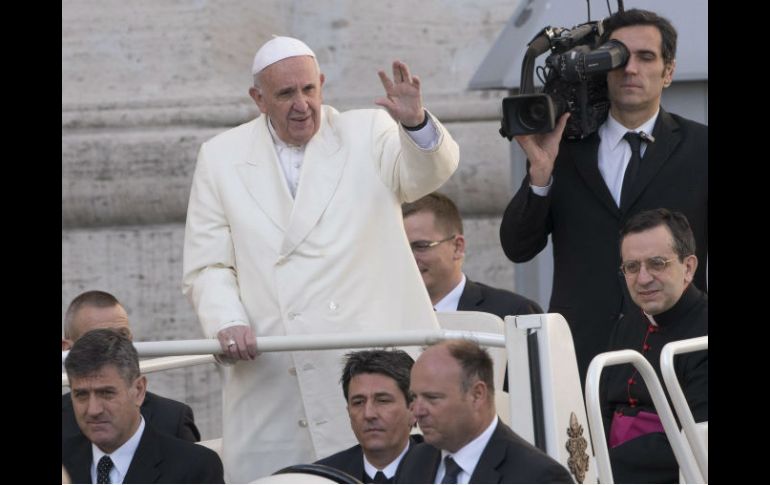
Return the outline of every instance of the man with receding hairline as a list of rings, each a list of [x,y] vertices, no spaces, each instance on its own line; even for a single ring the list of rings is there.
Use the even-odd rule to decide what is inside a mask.
[[[569,472],[554,459],[528,443],[497,418],[495,407],[492,358],[477,343],[466,340],[448,340],[426,348],[412,367],[410,388],[413,401],[412,410],[424,435],[425,443],[418,445],[404,460],[398,483],[574,483]]]

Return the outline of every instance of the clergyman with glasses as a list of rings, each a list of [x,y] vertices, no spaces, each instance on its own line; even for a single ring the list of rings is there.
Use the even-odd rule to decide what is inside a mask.
[[[517,315],[543,313],[541,308],[536,302],[507,290],[495,288],[468,279],[462,270],[465,254],[465,240],[462,221],[458,208],[450,198],[443,194],[434,192],[413,202],[402,205],[405,230],[420,272],[434,307],[437,311],[481,311],[491,313],[503,318],[508,315]]]
[[[660,208],[641,212],[629,219],[620,232],[621,268],[630,296],[640,309],[623,315],[611,335],[609,350],[633,349],[640,352],[650,363],[661,381],[660,356],[663,346],[670,342],[708,335],[708,296],[692,283],[698,264],[694,236],[687,219],[683,214]],[[604,424],[608,441],[614,481],[618,483],[679,483],[679,468],[645,383],[632,365],[609,366],[603,373],[601,390]],[[676,373],[696,422],[708,421],[708,357],[707,350],[679,355],[674,361]]]

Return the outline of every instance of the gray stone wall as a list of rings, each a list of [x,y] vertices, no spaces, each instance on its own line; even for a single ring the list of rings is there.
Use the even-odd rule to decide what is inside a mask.
[[[72,0],[62,3],[62,316],[71,298],[88,289],[101,289],[115,294],[127,307],[136,340],[201,339],[202,329],[180,289],[182,245],[186,207],[198,147],[206,138],[258,115],[248,95],[251,62],[256,48],[272,34],[302,37],[316,52],[326,77],[325,101],[341,110],[370,106],[382,92],[376,71],[389,68],[392,59],[403,59],[422,80],[426,106],[444,122],[461,147],[461,167],[442,190],[457,202],[465,219],[468,244],[465,269],[470,278],[513,290],[513,265],[502,255],[497,234],[501,213],[513,192],[508,141],[497,135],[500,100],[504,92],[467,92],[467,82],[513,11],[516,1],[425,1],[298,0],[164,1]],[[150,390],[191,404],[204,440],[221,436],[220,377],[212,364],[150,375]]]

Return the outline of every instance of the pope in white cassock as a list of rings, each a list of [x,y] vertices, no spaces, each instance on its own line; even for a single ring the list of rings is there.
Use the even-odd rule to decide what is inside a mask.
[[[345,350],[257,353],[259,337],[324,333],[438,329],[438,324],[403,229],[400,204],[419,198],[439,188],[457,168],[460,149],[439,121],[422,106],[420,81],[403,62],[393,61],[393,80],[380,70],[379,74],[386,96],[375,101],[387,110],[363,109],[341,113],[322,103],[323,76],[311,48],[295,38],[275,37],[260,47],[253,62],[254,86],[248,91],[263,115],[206,141],[200,148],[189,201],[184,246],[183,290],[192,303],[207,336],[219,339],[225,359],[230,361],[224,384],[223,455],[227,481],[244,483],[292,464],[309,463],[355,444],[339,383]]]

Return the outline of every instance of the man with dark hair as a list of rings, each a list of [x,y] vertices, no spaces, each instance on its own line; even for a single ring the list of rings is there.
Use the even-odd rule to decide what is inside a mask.
[[[462,270],[465,254],[465,240],[462,220],[458,208],[450,198],[440,192],[434,192],[413,202],[402,204],[402,211],[405,230],[416,261],[434,308],[438,311],[479,311],[491,313],[503,318],[508,315],[517,315],[543,313],[537,303],[522,296],[506,290],[495,288],[467,279]]]
[[[565,112],[551,133],[516,136],[528,159],[528,173],[505,211],[500,230],[502,246],[508,258],[515,262],[528,262],[543,249],[551,235],[554,261],[553,286],[549,311],[560,313],[566,318],[572,332],[582,381],[592,357],[604,351],[612,329],[621,316],[634,308],[617,269],[620,263],[616,247],[617,233],[625,222],[637,212],[665,206],[683,212],[690,221],[698,247],[698,258],[705,262],[708,251],[708,127],[667,112],[660,105],[662,93],[671,83],[675,68],[676,31],[669,21],[650,11],[631,9],[613,15],[604,21],[604,38],[618,40],[628,48],[630,56],[626,64],[607,73],[608,96],[610,101],[609,115],[598,131],[574,143],[561,138],[569,115]],[[693,278],[697,287],[706,289],[706,269],[700,268]]]
[[[495,409],[492,359],[487,352],[474,342],[463,340],[448,340],[428,347],[418,358],[412,369],[411,376],[412,410],[424,435],[425,443],[416,446],[405,459],[398,479],[399,483],[573,483],[570,473],[555,460],[525,441],[498,419]]]
[[[337,468],[366,483],[393,483],[404,457],[413,445],[423,441],[420,435],[409,436],[415,420],[409,408],[410,402],[409,395],[410,373],[414,361],[406,352],[399,350],[366,350],[347,354],[341,381],[352,428],[359,444],[321,460],[317,463]]]
[[[130,340],[120,332],[110,329],[98,329],[88,332],[76,341],[64,362],[72,390],[72,402],[78,425],[83,433],[63,442],[61,461],[75,483],[224,483],[222,463],[217,454],[209,449],[156,431],[151,424],[145,421],[139,410],[146,393],[146,378],[140,374],[138,355]]]
[[[72,300],[65,314],[64,335],[62,342],[62,350],[69,350],[75,341],[88,332],[100,328],[110,328],[122,333],[131,340],[132,336],[126,311],[117,299],[110,293],[95,290],[84,292]],[[187,404],[163,397],[147,391],[141,407],[141,412],[147,421],[153,424],[156,430],[192,442],[200,441],[200,433],[194,422],[193,410]],[[62,440],[81,434],[76,421],[70,393],[62,395]]]
[[[652,366],[661,382],[660,356],[663,346],[669,342],[708,335],[708,301],[706,295],[691,284],[698,265],[694,236],[684,215],[663,208],[639,213],[630,219],[620,232],[621,266],[631,297],[641,310],[626,314],[614,329],[609,350],[633,349],[642,353]],[[678,483],[678,465],[647,388],[638,372],[630,365],[608,367],[602,375],[601,398],[605,430],[608,434],[611,461],[615,483]],[[708,352],[702,351],[678,355],[674,362],[676,373],[696,422],[708,420]]]

